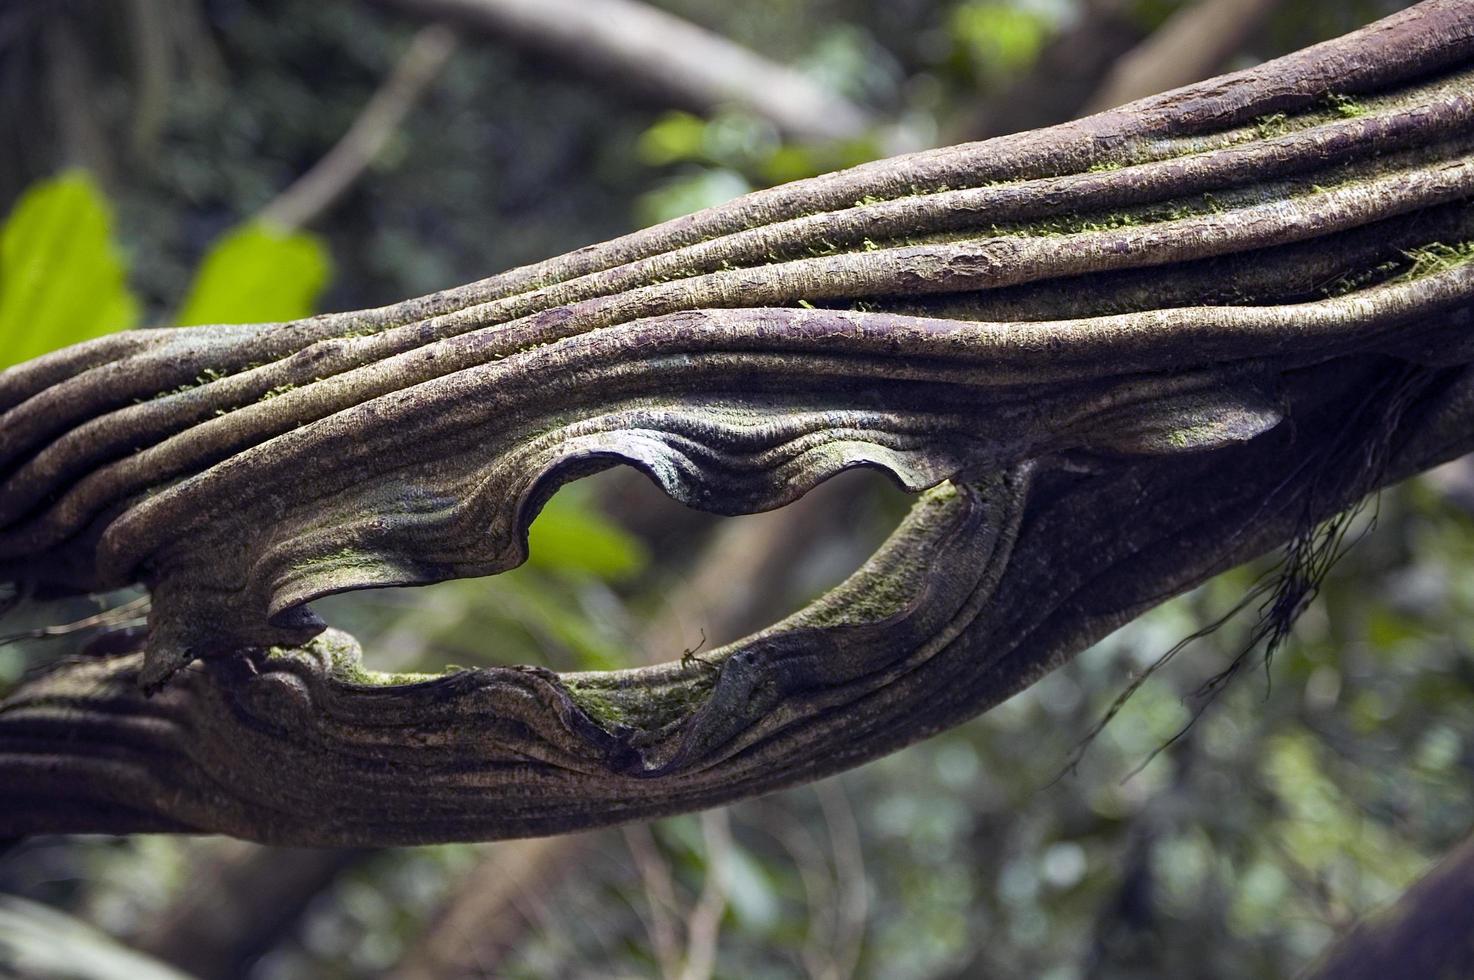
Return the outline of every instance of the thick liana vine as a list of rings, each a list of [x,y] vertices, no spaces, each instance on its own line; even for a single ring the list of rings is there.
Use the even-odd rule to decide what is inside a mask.
[[[100,590],[141,582],[153,597],[148,631],[137,650],[64,667],[24,685],[0,707],[0,836],[51,830],[211,830],[284,843],[381,844],[549,833],[700,807],[835,772],[984,711],[1144,609],[1302,532],[1383,484],[1474,448],[1474,8],[1458,0],[1432,0],[1346,37],[1261,66],[1056,128],[901,157],[781,187],[537,265],[395,306],[279,324],[131,331],[58,352],[0,373],[0,579],[50,589]],[[330,592],[498,573],[525,560],[527,524],[561,483],[622,462],[640,468],[682,503],[725,514],[780,507],[847,467],[878,466],[919,497],[912,514],[852,580],[788,620],[694,662],[582,675],[501,666],[413,680],[364,671],[352,638],[327,629],[308,604]]]

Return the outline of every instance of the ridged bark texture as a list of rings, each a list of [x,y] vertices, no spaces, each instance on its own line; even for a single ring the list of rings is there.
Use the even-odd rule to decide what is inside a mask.
[[[901,157],[769,190],[605,244],[397,306],[280,324],[128,332],[58,352],[0,374],[0,578],[47,588],[101,589],[143,582],[154,601],[142,649],[54,670],[0,704],[0,836],[45,831],[211,830],[277,843],[373,845],[544,834],[705,807],[824,775],[906,745],[995,705],[1138,613],[1306,530],[1384,484],[1474,448],[1474,4],[1431,0],[1356,33],[1261,66],[1056,128]],[[526,525],[560,483],[621,462],[641,468],[678,501],[724,514],[780,507],[846,467],[878,466],[921,498],[889,543],[849,581],[793,618],[696,661],[605,674],[491,667],[418,680],[363,671],[353,639],[324,627],[307,603],[335,591],[499,573],[526,559]]]

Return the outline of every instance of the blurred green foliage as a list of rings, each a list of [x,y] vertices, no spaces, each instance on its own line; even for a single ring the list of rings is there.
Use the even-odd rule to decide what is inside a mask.
[[[127,270],[114,237],[112,209],[94,180],[83,171],[75,170],[35,184],[21,196],[0,232],[0,368],[56,349],[137,325],[141,306],[127,284]],[[320,238],[305,232],[285,233],[250,222],[226,233],[207,251],[176,321],[179,325],[286,320],[310,315],[331,273],[331,262]]]
[[[885,155],[885,134],[877,132],[821,143],[803,143],[785,139],[770,122],[731,107],[704,118],[682,110],[667,111],[655,119],[639,136],[635,146],[637,159],[661,173],[658,185],[635,198],[634,217],[640,225],[654,224],[724,202],[755,189],[851,167]],[[832,90],[863,101],[894,102],[902,80],[899,64],[867,31],[845,23],[826,26],[797,62],[806,73]]]
[[[140,309],[126,285],[126,266],[113,237],[113,212],[93,181],[82,171],[71,171],[32,186],[17,201],[0,230],[0,369],[57,348],[135,325]]]
[[[612,581],[627,580],[644,569],[649,560],[648,548],[638,538],[595,512],[587,490],[572,485],[549,500],[529,530],[529,567],[577,574],[581,573]]]
[[[853,166],[883,156],[877,135],[818,144],[786,142],[772,125],[740,110],[726,110],[705,119],[684,111],[666,112],[641,134],[635,148],[640,161],[668,173],[661,183],[635,200],[634,213],[639,224],[652,224],[718,204],[760,187],[791,181]]]
[[[1034,9],[1001,2],[967,2],[954,7],[950,19],[949,30],[966,70],[983,84],[995,85],[1028,68],[1037,58],[1052,29],[1052,18]]]
[[[175,322],[181,326],[220,323],[286,321],[311,314],[331,274],[331,263],[323,242],[317,236],[302,232],[286,232],[251,221],[221,236],[207,252]]]

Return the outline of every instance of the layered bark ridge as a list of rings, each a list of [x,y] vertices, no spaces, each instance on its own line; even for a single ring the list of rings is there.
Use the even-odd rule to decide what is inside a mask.
[[[84,590],[144,582],[155,601],[144,650],[58,670],[0,705],[0,790],[19,803],[0,816],[0,835],[51,830],[201,829],[287,843],[376,844],[547,833],[709,805],[831,772],[908,743],[988,708],[1140,611],[1286,539],[1384,483],[1473,448],[1474,397],[1474,6],[1432,0],[1335,42],[1062,127],[903,157],[775,189],[558,259],[392,307],[281,324],[135,331],[61,351],[0,374],[0,580]],[[921,496],[912,514],[856,577],[792,619],[695,662],[601,675],[496,667],[406,683],[362,670],[352,638],[325,629],[306,604],[332,591],[497,573],[525,560],[527,523],[560,483],[621,462],[640,467],[679,501],[726,514],[781,506],[848,466],[879,466]]]

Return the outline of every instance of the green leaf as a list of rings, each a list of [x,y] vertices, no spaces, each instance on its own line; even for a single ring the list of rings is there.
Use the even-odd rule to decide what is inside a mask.
[[[55,178],[36,183],[21,196],[0,230],[0,369],[52,350],[135,325],[140,307],[125,285],[125,263],[111,237],[112,211],[93,181],[83,171],[70,171]]]
[[[529,566],[557,572],[580,572],[611,581],[625,579],[641,571],[650,560],[647,551],[639,540],[601,516],[584,500],[576,488],[566,486],[547,503],[529,530]]]
[[[291,320],[310,315],[331,273],[331,261],[320,237],[306,232],[289,232],[251,221],[226,233],[213,244],[203,261],[176,322],[181,326],[218,323],[268,322]]]

